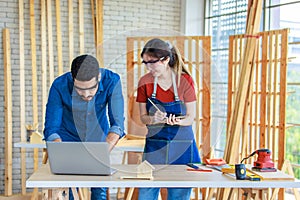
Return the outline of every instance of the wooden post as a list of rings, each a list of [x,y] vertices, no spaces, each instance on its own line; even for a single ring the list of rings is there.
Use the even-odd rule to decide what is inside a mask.
[[[41,62],[42,81],[42,124],[44,124],[45,112],[47,96],[48,87],[47,86],[47,36],[46,21],[47,23],[46,16],[46,0],[41,0],[41,58],[42,64]]]
[[[34,4],[34,0],[30,0],[30,31],[31,51],[32,71],[32,77],[31,75],[32,83],[32,110],[33,124],[38,124],[38,110],[37,85],[37,77],[36,58],[36,42],[35,23]],[[35,148],[33,158],[34,156],[34,170],[37,170],[38,166],[38,150],[39,149]],[[37,188],[35,188],[33,192],[33,196],[36,196],[38,192]]]
[[[79,2],[77,3],[79,3],[78,7],[79,11],[78,14],[79,12],[79,41],[80,45],[79,43],[80,54],[83,54],[84,52],[84,15],[83,0],[79,0]]]
[[[3,32],[3,48],[4,56],[3,54],[4,60],[4,89],[5,111],[5,195],[8,196],[12,195],[12,91],[11,70],[11,55],[10,38],[10,34],[8,29],[4,29]]]
[[[68,0],[68,11],[69,15],[68,19],[69,29],[69,63],[71,63],[73,59],[73,52],[74,48],[73,39],[74,36],[73,31],[73,0]]]
[[[25,120],[25,88],[24,90],[25,82],[25,70],[24,39],[24,4],[23,0],[19,0],[19,49],[20,47],[19,56],[20,61],[19,65],[20,77],[19,75],[20,87],[20,132],[21,136],[20,137],[22,142],[26,141]],[[26,194],[26,164],[26,158],[25,154],[26,150],[25,148],[21,148],[21,157],[20,155],[21,163],[21,194],[24,195]]]
[[[50,85],[53,82],[54,78],[54,63],[53,48],[52,25],[52,5],[51,1],[53,0],[47,0],[47,19],[48,37],[48,62],[49,80]],[[44,116],[43,117],[44,119]]]
[[[127,118],[130,119],[129,108],[131,107],[129,99],[134,95],[134,48],[134,43],[133,45],[134,40],[130,38],[127,38],[127,109],[128,107],[127,112],[128,113]],[[128,130],[131,130],[131,123],[128,122],[127,125]]]
[[[210,158],[210,146],[211,140],[210,135],[211,113],[211,100],[210,96],[211,92],[211,59],[210,61],[211,55],[210,56],[211,50],[211,37],[207,37],[209,38],[203,39],[203,46],[204,52],[202,52],[203,58],[202,57],[203,61],[202,72],[203,70],[202,79],[202,85],[203,89],[202,94],[202,140],[203,149],[202,150],[204,158]]]
[[[97,31],[96,26],[97,28],[96,24],[95,9],[95,4],[94,0],[91,0],[91,9],[92,21],[94,33],[94,39],[95,47],[97,47]]]
[[[56,0],[56,26],[57,44],[57,55],[58,71],[58,75],[61,75],[63,72],[63,67],[62,50],[62,44],[61,27],[61,23],[60,4],[60,0]]]
[[[104,67],[103,54],[103,0],[96,0],[96,37],[97,35],[96,41],[97,39],[96,46],[96,56],[99,62],[100,66],[100,67]]]
[[[281,51],[281,55],[280,64],[281,62],[280,70],[281,68],[280,75],[281,73],[280,80],[280,103],[279,110],[280,114],[279,119],[279,127],[278,142],[278,146],[281,150],[278,153],[278,168],[281,169],[283,165],[286,150],[286,146],[285,144],[286,140],[286,136],[285,132],[286,128],[286,96],[287,92],[286,90],[287,78],[286,80],[287,74],[287,62],[288,42],[288,38],[287,36],[288,32],[286,29],[286,31],[282,33],[282,37],[281,46],[282,46]],[[284,199],[284,189],[279,190],[279,198],[280,200]]]
[[[31,50],[32,70],[32,78],[31,76],[32,82],[32,108],[33,120],[33,124],[38,124],[38,110],[37,85],[37,78],[36,59],[36,42],[35,23],[34,4],[34,0],[30,0],[30,28],[31,46]],[[35,171],[38,167],[38,149],[34,149],[34,169]]]

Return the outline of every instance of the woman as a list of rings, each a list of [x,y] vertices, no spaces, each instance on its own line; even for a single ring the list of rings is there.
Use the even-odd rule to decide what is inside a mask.
[[[192,126],[194,120],[195,114],[196,97],[193,80],[188,71],[185,67],[180,54],[177,48],[162,40],[158,39],[152,39],[146,43],[141,54],[144,63],[149,71],[149,73],[145,74],[139,81],[137,97],[137,102],[139,102],[140,114],[140,118],[143,123],[147,125],[148,130],[143,158],[152,164],[185,164],[193,162],[200,162],[200,158],[194,137]],[[191,188],[168,188],[168,199],[177,199],[186,200],[190,199]],[[159,188],[139,188],[139,200],[158,199]]]

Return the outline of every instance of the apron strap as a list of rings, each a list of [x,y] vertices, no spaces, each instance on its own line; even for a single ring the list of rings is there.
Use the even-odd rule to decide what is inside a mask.
[[[178,95],[177,84],[176,86],[175,74],[173,70],[172,72],[172,81],[174,93],[174,97],[175,101],[179,101],[180,100]],[[152,98],[156,98],[156,94],[157,88],[158,77],[156,75],[154,78],[154,87],[153,92],[151,96]]]
[[[158,77],[156,75],[154,78],[154,87],[152,95],[152,98],[156,98],[156,94],[157,88]]]
[[[172,82],[174,91],[174,95],[175,101],[179,101],[179,98],[177,88],[175,77],[175,73],[176,72],[172,71]]]

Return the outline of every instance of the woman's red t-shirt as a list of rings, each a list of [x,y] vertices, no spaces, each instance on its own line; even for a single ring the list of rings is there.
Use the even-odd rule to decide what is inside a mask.
[[[179,98],[181,101],[186,102],[191,102],[196,100],[196,95],[195,91],[194,84],[192,77],[187,74],[182,74],[180,78],[181,78],[179,87],[177,87]],[[146,103],[148,98],[152,96],[154,85],[154,77],[150,74],[152,73],[148,73],[142,77],[139,81],[138,85],[137,96],[136,101],[142,103]],[[173,85],[168,89],[166,90],[162,89],[157,83],[156,99],[157,99],[163,102],[170,102],[174,101],[174,92]],[[177,85],[177,81],[176,79],[176,83]]]

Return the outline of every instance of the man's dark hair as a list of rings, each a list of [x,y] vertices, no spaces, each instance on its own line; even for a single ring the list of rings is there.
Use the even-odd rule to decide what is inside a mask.
[[[74,80],[75,79],[79,81],[88,81],[95,77],[97,79],[98,79],[99,71],[99,64],[96,58],[90,55],[80,55],[73,60],[71,66],[71,71],[73,79]]]

